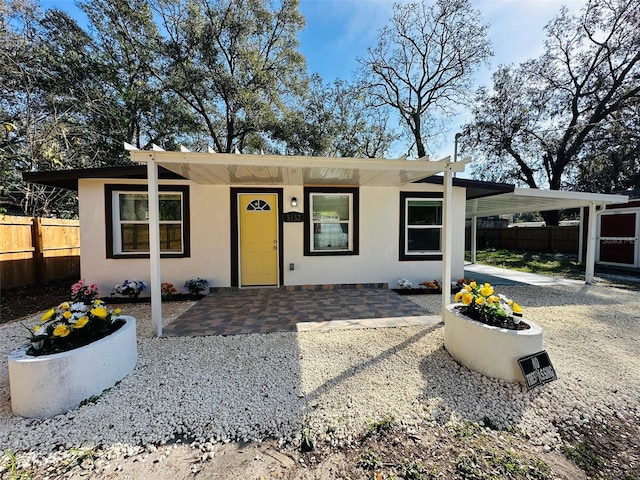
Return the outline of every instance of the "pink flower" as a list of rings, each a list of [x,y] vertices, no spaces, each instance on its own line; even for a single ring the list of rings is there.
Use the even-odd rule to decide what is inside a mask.
[[[85,295],[91,295],[91,293],[92,293],[90,289],[86,289],[84,292]]]

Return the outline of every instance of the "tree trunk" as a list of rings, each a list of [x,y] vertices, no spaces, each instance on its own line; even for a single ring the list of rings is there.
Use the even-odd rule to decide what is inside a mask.
[[[546,211],[540,212],[540,213],[543,218],[545,222],[546,226],[559,226],[560,214],[559,210],[552,210],[550,211]]]

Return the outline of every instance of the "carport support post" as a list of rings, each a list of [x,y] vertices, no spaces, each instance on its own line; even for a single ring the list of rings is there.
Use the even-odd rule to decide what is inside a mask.
[[[594,282],[595,258],[595,254],[597,238],[597,204],[594,202],[590,202],[589,206],[588,229],[588,237],[586,257],[585,276],[585,284],[591,284]]]
[[[149,239],[150,261],[150,285],[151,301],[152,321],[155,325],[158,338],[162,335],[162,319],[161,286],[160,249],[159,234],[159,207],[158,184],[158,172],[156,162],[152,157],[147,162],[148,196],[149,218]]]
[[[446,306],[450,301],[451,291],[451,274],[452,252],[451,246],[453,237],[452,233],[453,223],[453,208],[452,201],[453,197],[452,186],[452,171],[451,164],[447,162],[444,172],[443,190],[444,208],[443,250],[442,271],[442,313],[443,319]]]
[[[476,214],[478,201],[476,198],[473,202],[473,213],[471,219],[471,231],[470,235],[471,253],[471,263],[476,265],[477,249],[477,218]]]

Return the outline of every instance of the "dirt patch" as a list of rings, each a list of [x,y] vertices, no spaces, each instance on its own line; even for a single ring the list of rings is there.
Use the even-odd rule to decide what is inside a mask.
[[[24,317],[33,315],[41,311],[51,307],[69,299],[71,292],[71,286],[74,280],[57,280],[43,284],[0,290],[0,323],[7,323]]]
[[[230,478],[299,480],[342,479],[403,479],[407,480],[458,479],[496,480],[500,479],[543,480],[583,480],[587,478],[581,470],[558,452],[546,452],[529,444],[526,440],[514,433],[492,429],[475,424],[465,423],[454,427],[431,424],[427,426],[406,428],[399,424],[383,421],[372,426],[359,438],[347,443],[328,441],[316,444],[311,437],[312,450],[303,453],[298,446],[280,446],[273,440],[256,443],[205,444],[199,445],[178,443],[159,447],[124,447],[120,451],[95,449],[77,453],[63,461],[45,464],[34,462],[32,467],[20,471],[37,478],[95,479],[99,480],[120,479],[153,480],[157,478],[187,479],[191,478],[220,479]]]
[[[565,443],[561,448],[564,455],[575,463],[592,478],[607,480],[622,479],[640,479],[640,426],[633,419],[629,421],[618,412],[618,416],[611,417],[579,426],[569,424],[557,425]]]

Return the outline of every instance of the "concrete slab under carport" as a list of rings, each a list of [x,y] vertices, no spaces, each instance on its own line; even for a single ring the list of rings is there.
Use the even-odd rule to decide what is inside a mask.
[[[499,285],[503,286],[518,285],[551,286],[554,285],[569,285],[584,284],[583,281],[548,276],[531,273],[512,270],[491,266],[467,263],[464,268],[466,279],[472,279],[479,283],[489,283],[493,285]]]

